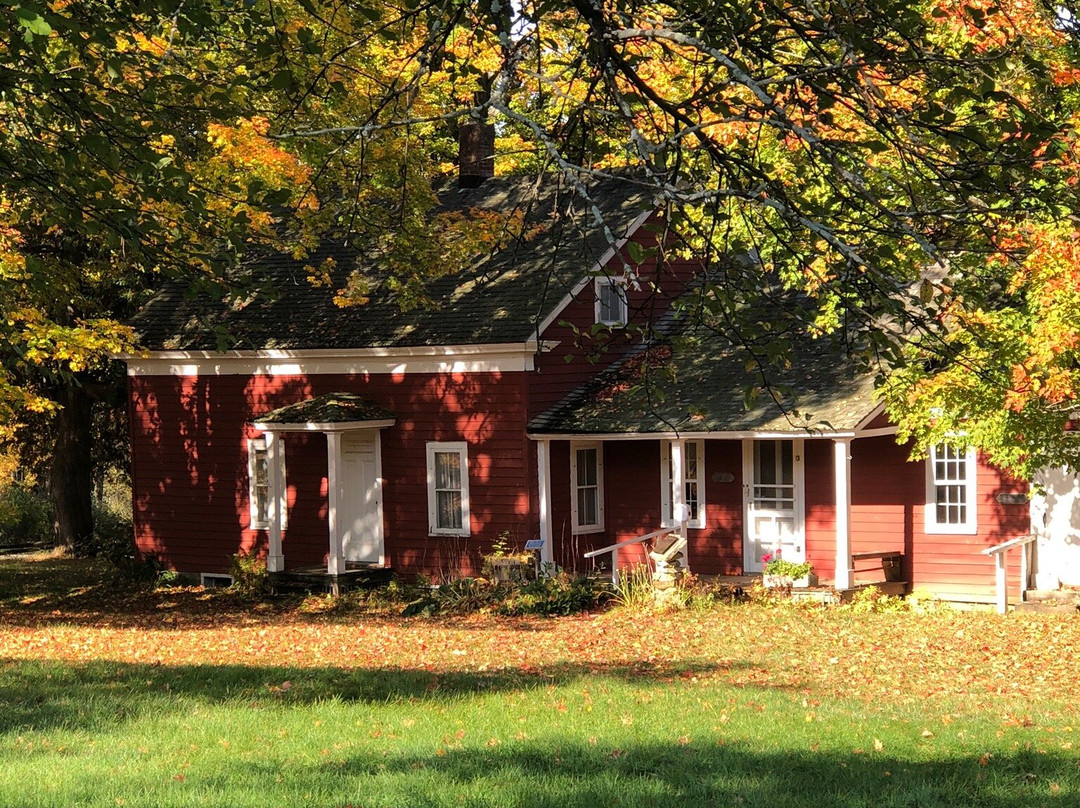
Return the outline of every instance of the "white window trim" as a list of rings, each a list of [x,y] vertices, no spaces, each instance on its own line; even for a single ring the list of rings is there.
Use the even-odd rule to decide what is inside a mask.
[[[256,451],[268,452],[266,436],[247,439],[248,467],[249,528],[255,530],[270,530],[270,516],[272,509],[271,504],[278,493],[274,491],[271,482],[273,476],[268,474],[267,487],[268,507],[266,520],[259,520],[257,510],[257,495],[255,486],[256,476]],[[279,472],[279,479],[285,481],[285,458],[282,444],[279,440],[277,449]],[[283,531],[287,528],[287,508],[281,515],[281,527]]]
[[[629,311],[627,296],[627,284],[625,279],[620,277],[602,277],[595,278],[594,285],[594,319],[596,323],[609,326],[623,326],[628,323]],[[610,320],[601,320],[601,289],[607,286],[619,287],[622,304],[622,319]]]
[[[660,458],[661,470],[661,527],[666,528],[681,527],[670,515],[672,511],[671,499],[672,495],[672,482],[670,476],[670,460],[671,440],[662,440]],[[683,446],[692,444],[696,446],[698,472],[695,478],[686,477],[686,482],[696,482],[698,489],[698,517],[687,521],[687,528],[702,529],[706,527],[705,512],[705,464],[703,440],[685,440]],[[684,452],[684,470],[686,464]]]
[[[468,448],[467,442],[427,442],[426,447],[427,487],[428,498],[429,536],[455,536],[466,537],[471,535],[471,529],[469,499],[469,481]],[[460,456],[461,472],[461,528],[438,528],[437,523],[437,508],[435,462],[436,452],[441,453],[457,452]]]
[[[572,531],[572,535],[580,535],[603,532],[605,528],[603,456],[603,442],[570,442],[570,474]],[[578,511],[577,458],[577,452],[583,449],[596,449],[597,477],[597,524],[591,525],[581,525]]]
[[[966,488],[967,517],[965,522],[956,524],[938,523],[937,518],[937,483],[934,473],[934,450],[938,447],[934,445],[925,461],[925,534],[961,534],[972,535],[977,533],[977,484],[976,480],[978,471],[977,456],[974,448],[968,448],[964,458],[967,469],[964,484]]]

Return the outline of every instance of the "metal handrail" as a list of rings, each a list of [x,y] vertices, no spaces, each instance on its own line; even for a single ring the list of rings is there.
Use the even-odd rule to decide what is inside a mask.
[[[1020,572],[1021,593],[1027,587],[1028,569],[1028,553],[1027,546],[1038,538],[1037,534],[1032,533],[1006,541],[992,547],[984,548],[980,553],[989,556],[995,556],[995,562],[996,609],[999,614],[1005,614],[1008,609],[1007,574],[1007,551],[1017,547],[1022,548]]]
[[[655,539],[671,533],[676,533],[680,528],[674,527],[670,528],[663,528],[635,538],[627,540],[602,548],[585,553],[583,557],[587,559],[594,558],[607,552],[611,552],[611,572],[613,585],[618,583],[618,552],[620,548],[642,543],[651,539]]]

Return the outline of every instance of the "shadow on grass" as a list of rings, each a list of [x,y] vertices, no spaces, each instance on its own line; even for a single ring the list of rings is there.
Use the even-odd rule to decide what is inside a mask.
[[[746,663],[717,664],[686,662],[670,665],[563,664],[488,672],[442,671],[390,668],[303,668],[233,665],[199,665],[169,666],[98,661],[78,664],[0,659],[0,734],[57,728],[99,730],[117,726],[125,721],[175,708],[178,700],[208,705],[231,703],[254,707],[301,706],[331,700],[377,704],[398,701],[439,701],[459,696],[511,691],[562,684],[586,677],[607,678],[623,682],[659,683],[749,667]]]
[[[503,746],[493,750],[471,748],[445,751],[431,755],[357,756],[322,766],[319,776],[333,774],[371,784],[374,800],[359,799],[356,804],[427,806],[446,805],[445,791],[485,795],[487,799],[465,798],[472,805],[512,804],[526,808],[594,808],[598,806],[759,806],[763,808],[806,808],[872,806],[876,808],[941,808],[959,806],[998,808],[1077,804],[1080,781],[1076,760],[1056,751],[1045,754],[1028,749],[995,756],[988,765],[980,765],[978,754],[926,760],[924,755],[858,754],[832,751],[760,750],[745,742],[723,743],[714,738],[686,743],[632,743],[615,748],[584,744],[576,740]]]

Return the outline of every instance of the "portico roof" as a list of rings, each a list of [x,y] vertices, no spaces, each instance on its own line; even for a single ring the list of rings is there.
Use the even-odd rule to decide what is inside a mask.
[[[396,421],[396,415],[370,399],[354,393],[338,392],[321,395],[276,409],[254,420],[254,425],[266,431],[342,431],[348,429],[391,427]]]

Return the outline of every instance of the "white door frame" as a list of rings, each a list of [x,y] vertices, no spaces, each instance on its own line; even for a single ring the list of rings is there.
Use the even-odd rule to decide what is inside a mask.
[[[748,438],[742,440],[743,456],[743,572],[747,574],[762,572],[764,567],[755,560],[754,541],[752,534],[753,522],[751,510],[754,475],[754,440],[789,440],[792,444],[793,470],[794,522],[794,540],[798,550],[796,557],[787,559],[796,562],[804,561],[806,557],[805,526],[805,470],[804,455],[805,443],[803,438],[781,439],[758,439]]]
[[[385,567],[386,559],[385,547],[382,480],[381,433],[380,429],[342,431],[340,444],[350,440],[372,444],[374,449],[374,472],[373,489],[375,514],[373,520],[374,538],[378,548],[378,560],[364,563],[376,563]],[[345,545],[349,537],[349,533],[355,520],[357,499],[354,492],[348,489],[349,480],[339,473],[335,482],[338,492],[338,501],[342,509],[334,520],[340,531],[340,543],[342,559],[346,561]],[[337,472],[343,471],[344,459],[344,446],[340,445],[341,459],[337,464]]]

